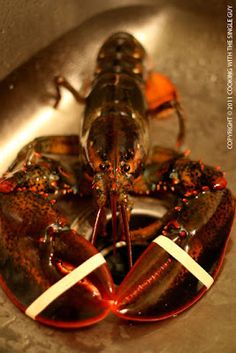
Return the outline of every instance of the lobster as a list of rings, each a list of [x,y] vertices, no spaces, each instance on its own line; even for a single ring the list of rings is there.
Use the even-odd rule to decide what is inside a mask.
[[[61,100],[61,89],[67,89],[80,104],[85,104],[80,135],[62,136],[45,136],[37,138],[22,148],[14,161],[0,180],[0,284],[15,305],[28,316],[46,325],[64,328],[76,328],[93,324],[101,320],[111,312],[124,319],[135,321],[156,321],[174,316],[190,307],[204,295],[211,286],[222,264],[234,216],[235,202],[233,195],[226,187],[227,183],[223,172],[217,168],[205,165],[202,161],[191,161],[183,148],[185,133],[185,120],[176,89],[169,79],[159,73],[148,71],[145,65],[146,53],[142,45],[130,34],[121,32],[114,34],[105,41],[98,54],[94,78],[87,96],[82,95],[62,75],[55,78],[57,95],[54,106],[56,110]],[[93,202],[91,208],[94,215],[94,224],[91,236],[88,240],[72,226],[69,217],[59,207],[59,200],[74,197],[82,201],[92,197]],[[168,200],[168,208],[165,214],[150,224],[134,230],[129,227],[132,216],[131,195],[159,200]],[[178,116],[179,126],[176,148],[150,147],[149,126],[152,119],[162,117],[172,111]],[[115,283],[113,271],[106,261],[106,249],[109,245],[113,250],[113,258],[117,259],[120,249],[126,249],[121,284]],[[107,213],[111,209],[111,232],[107,227],[108,220]],[[143,251],[135,252],[140,245]]]

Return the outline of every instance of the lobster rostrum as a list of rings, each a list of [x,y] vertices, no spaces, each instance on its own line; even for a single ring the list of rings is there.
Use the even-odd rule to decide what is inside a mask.
[[[227,189],[224,174],[217,168],[208,166],[199,161],[191,161],[185,152],[181,152],[185,134],[185,121],[175,88],[167,78],[158,73],[145,71],[145,50],[133,36],[127,33],[115,33],[105,42],[98,53],[96,69],[89,94],[84,98],[64,77],[59,76],[55,78],[57,95],[55,109],[60,101],[62,87],[68,89],[79,103],[86,104],[80,136],[46,136],[37,138],[22,149],[0,181],[0,281],[4,290],[17,307],[31,317],[47,325],[66,328],[87,326],[101,320],[110,312],[125,319],[136,321],[156,321],[176,315],[194,304],[210,287],[218,273],[223,259],[234,215],[235,202],[231,192]],[[83,199],[94,196],[94,225],[90,240],[77,232],[67,217],[58,206],[58,200],[71,196]],[[132,206],[130,195],[158,199],[169,200],[169,208],[162,218],[156,219],[153,223],[135,230],[129,228]],[[176,113],[180,127],[175,150],[156,146],[150,148],[149,125],[151,120],[162,116],[171,111]],[[106,244],[113,248],[115,260],[121,244],[125,244],[128,270],[124,272],[120,287],[114,284],[113,273],[105,260]],[[106,229],[108,208],[112,216],[112,232]],[[141,244],[145,250],[137,256],[134,249]]]

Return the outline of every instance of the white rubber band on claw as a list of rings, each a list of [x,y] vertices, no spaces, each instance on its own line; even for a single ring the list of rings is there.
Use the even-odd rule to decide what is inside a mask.
[[[87,260],[72,271],[64,277],[50,287],[43,293],[26,309],[25,314],[34,319],[39,314],[50,304],[57,298],[62,294],[99,267],[106,262],[102,254],[98,253]]]
[[[162,235],[161,235],[152,241],[154,242],[160,246],[179,262],[191,273],[209,289],[213,283],[214,281],[213,277],[209,275],[209,273],[202,268],[191,256],[173,241],[170,239]]]

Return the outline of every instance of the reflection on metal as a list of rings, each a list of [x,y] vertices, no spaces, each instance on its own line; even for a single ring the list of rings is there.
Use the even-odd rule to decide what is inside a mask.
[[[133,229],[136,229],[136,224],[141,216],[144,222],[145,223],[152,223],[155,219],[162,218],[167,211],[169,205],[164,205],[162,201],[145,197],[133,197],[129,197],[133,205],[133,207],[131,215],[132,219]],[[92,200],[86,203],[82,201],[79,208],[77,203],[73,206],[74,210],[76,209],[78,216],[75,217],[71,223],[71,228],[72,228],[88,240],[92,239],[91,238],[94,222],[94,218],[96,214],[92,205]],[[107,219],[107,226],[111,221],[111,214],[110,210],[107,210],[106,221]],[[125,242],[118,242],[118,247],[123,246],[122,244],[125,244]],[[144,227],[148,224],[143,224]]]
[[[7,167],[11,164],[12,160],[16,157],[16,155],[24,145],[36,138],[44,135],[55,134],[59,126],[62,132],[66,127],[66,126],[71,119],[71,115],[69,114],[71,106],[75,104],[73,96],[66,90],[62,90],[62,98],[60,102],[59,107],[55,110],[53,107],[53,103],[44,107],[37,109],[35,113],[21,125],[16,126],[15,131],[11,134],[9,139],[4,143],[2,141],[0,149],[1,156],[0,173],[1,174],[6,171]],[[79,123],[77,123],[73,132],[76,133],[76,129],[79,134]],[[51,132],[53,126],[56,126],[55,133]],[[67,119],[64,118],[68,115]]]
[[[114,250],[114,248],[112,244],[111,246],[104,248],[101,252],[101,254],[104,256],[102,257],[106,257],[110,252]],[[116,248],[118,249],[123,247],[126,246],[126,242],[124,241],[120,241],[116,243]]]
[[[165,204],[160,200],[152,198],[144,197],[131,197],[130,195],[130,200],[134,205],[134,206],[132,210],[132,214],[133,216],[142,215],[150,217],[158,218],[162,218],[166,212],[167,208]],[[111,213],[109,212],[107,216],[107,220],[111,220]]]
[[[51,120],[53,113],[52,109],[43,108],[29,121],[25,125],[14,132],[11,138],[1,149],[1,167],[8,165],[11,163],[16,154],[29,138],[29,136],[35,135],[35,134],[43,125],[44,127],[51,123]],[[0,169],[0,173],[6,171]]]
[[[163,28],[165,28],[168,17],[166,13],[164,12],[160,12],[152,19],[151,17],[149,22],[145,24],[145,29],[144,31],[142,27],[135,30],[135,38],[143,44],[149,53],[155,48],[155,44],[153,47],[153,43],[157,42],[156,43],[157,46],[163,33]]]

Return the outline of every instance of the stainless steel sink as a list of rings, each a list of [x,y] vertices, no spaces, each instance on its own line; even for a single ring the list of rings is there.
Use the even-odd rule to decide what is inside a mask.
[[[226,9],[224,3],[214,0],[203,3],[197,0],[191,2],[172,0],[168,2],[156,0],[150,1],[92,1],[60,0],[56,2],[52,0],[34,2],[11,0],[1,4],[0,48],[1,52],[0,115],[1,124],[0,155],[0,173],[4,172],[20,148],[35,137],[47,134],[70,134],[78,130],[83,108],[76,103],[66,90],[58,110],[52,108],[55,92],[53,81],[55,75],[62,74],[79,89],[91,80],[98,48],[111,33],[121,30],[130,32],[140,40],[150,55],[150,66],[171,78],[178,88],[188,120],[187,145],[191,150],[193,159],[200,159],[211,165],[220,165],[227,173],[229,188],[236,190],[235,172],[236,168],[235,150],[227,150],[226,141],[226,91],[225,72],[226,68],[225,27]],[[115,353],[132,351],[138,353],[148,352],[183,353],[191,351],[193,353],[232,353],[236,346],[236,307],[235,303],[236,283],[236,247],[233,239],[235,228],[232,233],[232,238],[221,275],[214,286],[206,296],[191,309],[175,318],[161,323],[145,324],[134,324],[122,321],[112,315],[102,322],[92,327],[81,330],[64,332],[41,326],[19,312],[1,290],[0,297],[0,352],[5,353],[31,352],[38,353],[46,352]],[[177,131],[177,123],[171,119],[153,123],[152,141],[156,144],[168,146],[173,145]]]

